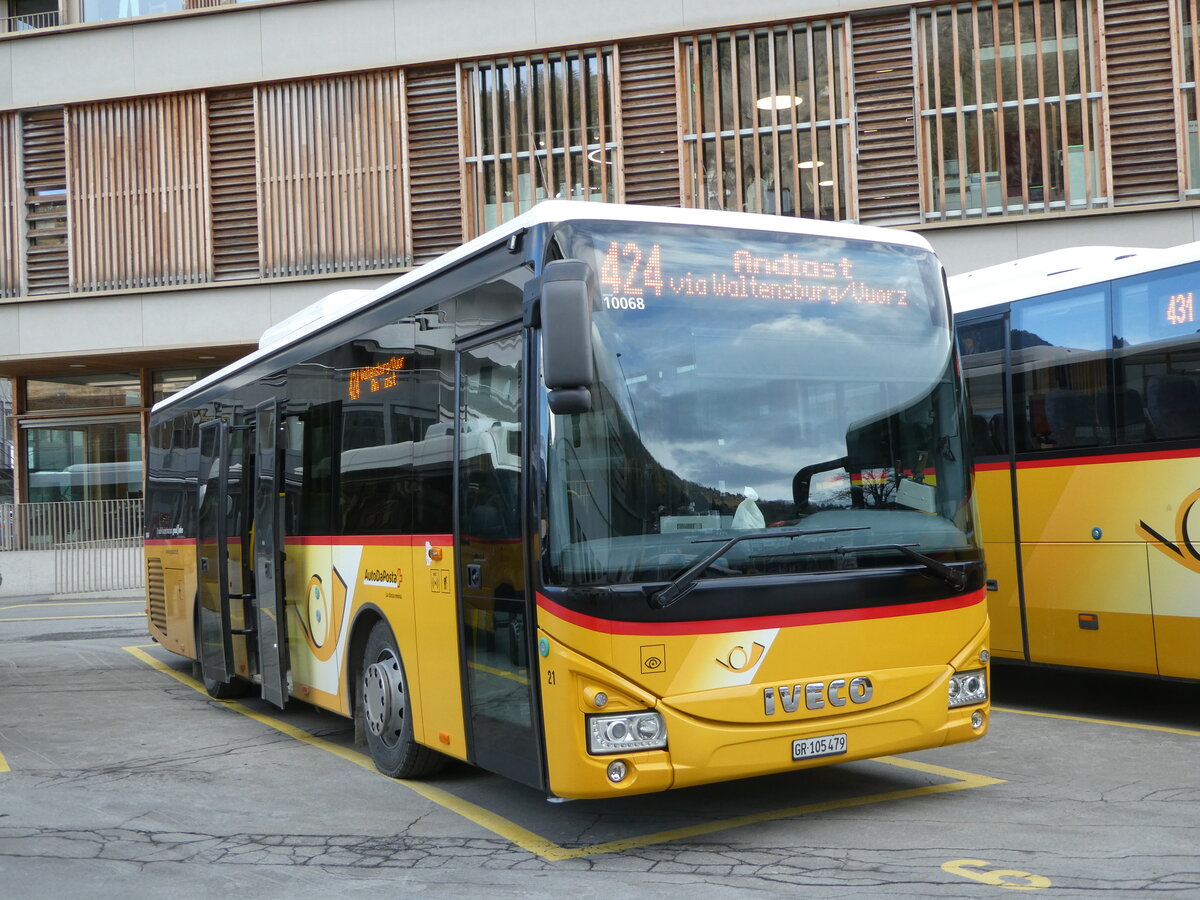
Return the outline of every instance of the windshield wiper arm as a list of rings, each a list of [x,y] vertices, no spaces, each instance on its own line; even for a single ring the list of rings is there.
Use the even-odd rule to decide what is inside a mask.
[[[908,558],[922,565],[931,573],[942,579],[957,591],[962,591],[966,586],[968,579],[967,573],[961,569],[954,568],[914,549],[916,544],[879,544],[871,545],[831,548],[787,554],[771,554],[775,556],[798,556],[831,555],[842,556],[866,552],[891,550],[899,552]]]
[[[694,585],[704,571],[731,548],[742,541],[772,538],[792,538],[864,530],[869,530],[870,526],[857,526],[814,530],[773,530],[738,535],[722,542],[716,549],[705,555],[675,577],[664,587],[648,595],[647,599],[650,606],[655,609],[663,609],[675,602]],[[692,543],[716,542],[716,539],[692,541]]]

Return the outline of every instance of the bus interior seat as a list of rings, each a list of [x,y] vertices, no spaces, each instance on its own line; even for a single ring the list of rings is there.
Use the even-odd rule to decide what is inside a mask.
[[[1045,410],[1051,441],[1059,448],[1090,445],[1098,442],[1098,428],[1090,396],[1085,391],[1070,389],[1055,389],[1046,394]]]
[[[1200,390],[1191,378],[1179,374],[1151,375],[1147,381],[1147,408],[1155,435],[1160,439],[1170,439],[1200,435]]]
[[[971,415],[971,433],[973,450],[976,457],[991,456],[997,455],[999,451],[993,437],[988,419],[983,415],[976,413]]]
[[[1116,413],[1116,425],[1119,430],[1119,443],[1141,443],[1150,438],[1150,429],[1142,395],[1134,388],[1126,386],[1115,391]],[[1111,414],[1108,405],[1105,404],[1098,410],[1100,425],[1110,430],[1114,423],[1109,421]]]

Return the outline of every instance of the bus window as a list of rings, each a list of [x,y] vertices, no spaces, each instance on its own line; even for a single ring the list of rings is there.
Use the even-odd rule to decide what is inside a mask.
[[[1198,329],[1194,304],[1194,285],[1200,273],[1200,264],[1193,263],[1154,273],[1131,277],[1114,282],[1114,330],[1116,347],[1117,421],[1122,442],[1130,443],[1200,437],[1200,351],[1194,339]]]
[[[1103,285],[1015,304],[1012,309],[1012,345],[1014,408],[1016,418],[1017,450],[1028,452],[1094,447],[1111,443],[1112,417],[1108,409],[1110,384],[1108,365],[1107,290]]]
[[[1005,322],[1002,318],[962,325],[957,329],[964,376],[966,381],[970,411],[971,438],[975,457],[980,458],[1006,454],[1008,450],[1008,429],[1006,416],[1004,355],[1005,351]]]

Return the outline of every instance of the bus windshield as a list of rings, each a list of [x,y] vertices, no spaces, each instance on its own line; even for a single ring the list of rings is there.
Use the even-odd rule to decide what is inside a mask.
[[[978,559],[950,328],[937,262],[928,251],[896,244],[750,230],[621,223],[574,224],[560,235],[565,254],[593,265],[597,283],[592,325],[596,373],[591,412],[573,416],[549,416],[546,584],[566,586],[650,582],[673,578],[734,536],[760,532],[753,540],[740,539],[703,571],[701,578],[814,572],[912,564],[902,547],[945,561]]]

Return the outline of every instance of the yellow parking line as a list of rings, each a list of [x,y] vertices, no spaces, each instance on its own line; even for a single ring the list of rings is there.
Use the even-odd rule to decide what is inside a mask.
[[[145,604],[146,600],[142,598],[136,599],[92,600],[48,601],[15,604],[7,606],[0,606],[0,611],[23,608],[32,606],[36,607],[70,605],[101,605],[124,604]]]
[[[1050,713],[1031,711],[993,706],[991,710],[1005,713],[1063,720],[1091,724],[1095,724],[1174,734],[1193,737],[1200,737],[1200,731],[1119,721]]]
[[[346,760],[395,784],[399,784],[529,852],[552,862],[636,849],[686,838],[712,834],[747,825],[859,806],[1000,784],[1003,780],[896,757],[884,757],[874,761],[952,779],[949,783],[811,804],[720,820],[704,824],[575,848],[564,847],[486,809],[434,786],[418,781],[392,779],[379,773],[368,755],[338,745],[254,710],[236,701],[214,701],[275,730]],[[147,654],[142,647],[131,646],[123,648],[148,666],[207,696],[201,683]]]
[[[3,754],[0,752],[0,773],[6,773],[11,771],[11,770]]]
[[[131,613],[133,614],[90,615],[68,616],[26,617],[0,617],[0,623],[11,622],[54,621],[61,621],[83,619],[104,619],[134,617],[137,618],[145,618],[145,613]]]

